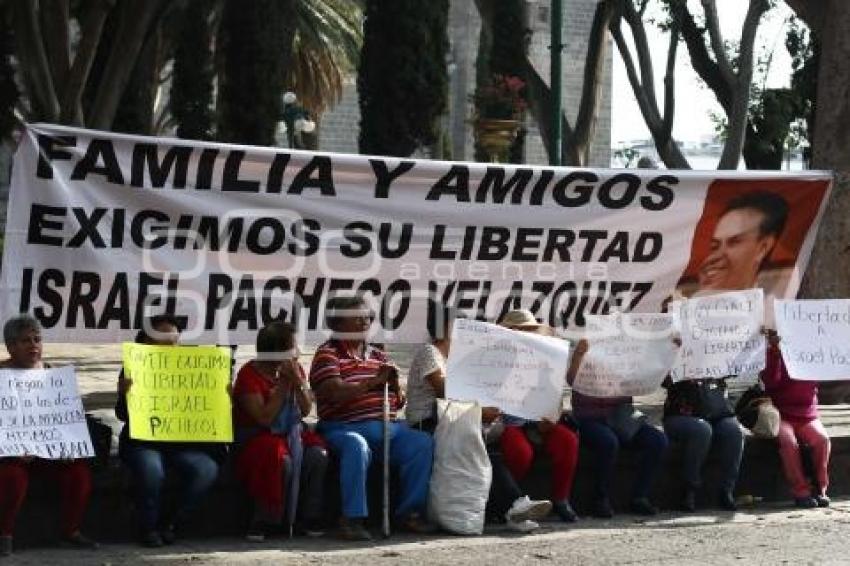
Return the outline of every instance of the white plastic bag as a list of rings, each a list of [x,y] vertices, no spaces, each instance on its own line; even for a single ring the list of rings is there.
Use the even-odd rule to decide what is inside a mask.
[[[451,533],[466,535],[479,535],[484,532],[485,510],[492,478],[492,469],[481,432],[481,409],[479,404],[455,401],[437,400],[438,423],[434,435],[434,461],[429,494],[429,510],[432,521]]]

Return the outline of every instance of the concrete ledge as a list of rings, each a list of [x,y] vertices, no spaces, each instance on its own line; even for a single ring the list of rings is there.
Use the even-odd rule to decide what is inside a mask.
[[[101,541],[133,541],[137,532],[134,506],[130,494],[129,476],[116,457],[111,457],[106,464],[93,467],[94,491],[85,522],[85,531]],[[247,502],[228,465],[224,469],[215,488],[201,504],[185,533],[188,537],[241,536],[249,519]],[[775,441],[748,436],[736,494],[752,495],[768,502],[789,500]],[[16,541],[24,546],[42,545],[56,538],[58,530],[59,501],[50,486],[41,481],[33,481],[16,530]],[[822,418],[831,435],[832,445],[830,496],[850,496],[850,476],[845,471],[850,468],[850,406],[821,407]],[[664,509],[675,509],[682,486],[680,472],[680,448],[673,443],[666,457],[663,470],[654,489],[654,501]],[[620,455],[612,490],[612,502],[617,510],[626,510],[636,461],[632,453],[625,449]],[[580,454],[579,465],[572,499],[579,513],[586,513],[591,503],[593,474],[590,453],[583,449]],[[546,459],[538,459],[523,486],[531,496],[545,499],[549,497],[549,467]],[[716,495],[716,465],[712,454],[707,463],[704,476],[704,488],[698,503],[703,506],[712,506]],[[326,505],[329,525],[339,513],[339,490],[336,472],[331,472],[326,485]],[[379,524],[380,500],[380,470],[374,470],[370,480],[370,506],[375,524]],[[659,407],[641,407],[657,423]],[[174,485],[166,489],[165,500],[173,495]]]

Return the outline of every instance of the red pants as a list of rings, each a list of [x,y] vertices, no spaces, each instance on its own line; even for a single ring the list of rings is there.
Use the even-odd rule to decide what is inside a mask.
[[[284,459],[289,453],[286,439],[281,436],[268,432],[264,432],[250,439],[240,450],[236,463],[236,477],[244,484],[251,499],[266,513],[270,516],[278,517],[282,516],[284,499]]]
[[[819,493],[825,495],[828,487],[828,468],[831,444],[827,433],[819,418],[808,421],[789,420],[782,418],[777,439],[785,477],[791,489],[793,497],[806,497],[812,495],[811,485],[805,475],[800,454],[800,444],[805,444],[810,447],[814,466],[815,479],[818,483]]]
[[[270,517],[281,517],[283,513],[284,497],[284,461],[289,452],[286,439],[270,432],[263,432],[247,441],[240,451],[236,463],[236,476],[245,486],[251,499]],[[302,441],[305,447],[312,446],[324,446],[324,441],[314,432],[306,430],[302,434]]]
[[[0,535],[9,536],[13,534],[16,517],[23,504],[27,493],[30,473],[46,476],[58,485],[62,504],[61,527],[64,536],[70,536],[79,531],[91,491],[91,475],[88,463],[84,460],[53,460],[35,459],[27,461],[17,458],[0,458]]]
[[[543,439],[543,448],[552,461],[552,501],[561,501],[569,498],[575,475],[578,458],[578,437],[572,430],[561,424],[557,424]],[[501,449],[505,463],[515,480],[522,481],[530,469],[533,460],[534,448],[521,427],[513,426],[506,426],[500,440]]]

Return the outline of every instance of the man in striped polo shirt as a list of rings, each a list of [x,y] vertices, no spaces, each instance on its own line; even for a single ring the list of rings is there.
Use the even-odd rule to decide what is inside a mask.
[[[368,541],[371,537],[364,525],[368,514],[366,488],[367,470],[373,455],[380,459],[383,436],[383,391],[385,382],[390,384],[390,463],[399,469],[401,485],[400,500],[395,513],[398,527],[415,532],[429,532],[432,528],[424,520],[433,456],[433,440],[428,434],[409,428],[404,421],[396,421],[396,413],[405,403],[398,382],[398,371],[384,352],[366,342],[373,317],[362,298],[337,296],[329,300],[326,309],[327,324],[335,335],[316,350],[310,372],[310,384],[316,395],[319,419],[318,429],[340,461],[340,476],[343,510],[340,533],[343,538]]]

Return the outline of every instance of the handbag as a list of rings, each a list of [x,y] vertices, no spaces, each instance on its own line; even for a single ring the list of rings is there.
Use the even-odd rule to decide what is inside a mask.
[[[610,427],[617,436],[621,443],[629,443],[647,420],[647,416],[641,412],[635,409],[631,403],[623,403],[618,405],[606,415],[605,420],[606,424]]]
[[[740,423],[747,428],[756,436],[764,438],[777,438],[781,417],[778,410],[759,383],[745,391],[735,406],[735,413]]]
[[[717,380],[706,380],[699,382],[699,416],[706,420],[711,421],[733,416],[734,412],[729,402],[725,382]]]

